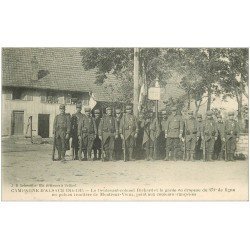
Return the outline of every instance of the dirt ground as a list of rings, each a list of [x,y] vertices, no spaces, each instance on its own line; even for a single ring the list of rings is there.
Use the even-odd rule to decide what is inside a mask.
[[[87,162],[71,161],[70,156],[68,151],[66,158],[66,163],[54,162],[51,159],[52,146],[49,144],[33,144],[22,142],[11,142],[8,140],[2,140],[2,200],[176,200],[180,201],[187,200],[248,200],[248,161],[224,162],[225,161],[205,162],[199,161],[195,162],[173,161],[165,162],[161,160],[148,162],[143,160],[131,162],[115,161],[117,162],[103,162],[99,161]]]

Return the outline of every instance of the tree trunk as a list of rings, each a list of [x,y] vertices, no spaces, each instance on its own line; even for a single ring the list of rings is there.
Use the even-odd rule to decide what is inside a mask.
[[[238,104],[238,123],[239,121],[240,130],[243,131],[244,129],[244,123],[242,115],[242,106],[243,108],[242,101],[242,93],[239,93]]]
[[[138,114],[139,95],[139,48],[135,48],[134,51],[134,103],[133,101],[134,107],[133,112],[136,117]]]
[[[190,110],[191,100],[190,93],[188,91],[188,108],[187,106],[188,110]]]
[[[211,108],[211,101],[212,95],[211,90],[211,86],[209,86],[208,89],[208,97],[207,106],[207,110],[208,112]]]

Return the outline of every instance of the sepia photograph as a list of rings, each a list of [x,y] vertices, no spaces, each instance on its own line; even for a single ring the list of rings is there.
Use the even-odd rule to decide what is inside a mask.
[[[4,47],[2,52],[2,139],[2,201],[207,201],[249,201],[248,134],[248,112],[249,48],[219,48],[141,47],[135,48],[95,47],[91,48],[69,47],[36,47],[16,48]]]

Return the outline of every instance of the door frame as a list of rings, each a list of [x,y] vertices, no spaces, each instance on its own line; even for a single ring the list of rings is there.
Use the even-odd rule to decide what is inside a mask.
[[[42,113],[38,114],[38,118],[37,129],[37,133],[39,136],[39,131],[40,133],[39,128],[40,128],[39,123],[39,117],[40,115],[40,117],[44,115],[44,116],[48,116],[48,137],[43,137],[40,135],[42,138],[49,138],[50,132],[49,134],[50,130],[50,115],[52,114],[45,114]]]
[[[11,115],[11,135],[14,135],[15,137],[14,132],[14,124],[15,126],[14,121],[14,113],[17,112],[23,113],[23,133],[21,134],[17,134],[16,136],[24,135],[24,116],[25,118],[24,113],[26,111],[22,110],[12,110]]]

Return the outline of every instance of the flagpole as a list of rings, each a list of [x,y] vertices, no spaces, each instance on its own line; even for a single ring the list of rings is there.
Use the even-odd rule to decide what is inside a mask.
[[[139,48],[134,48],[134,96],[133,103],[134,105],[133,112],[135,116],[138,116],[138,112],[139,98]]]

